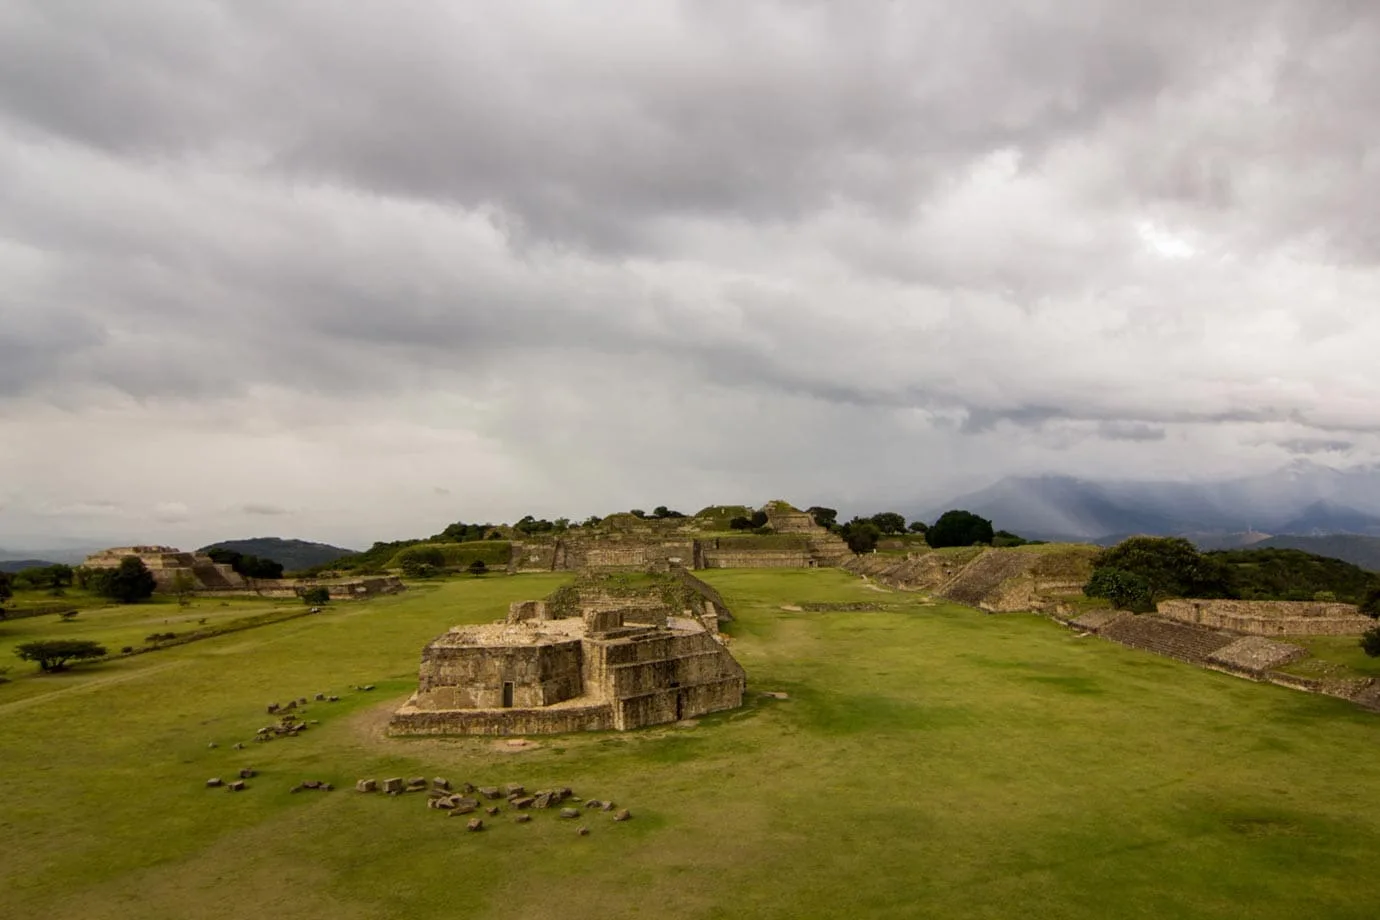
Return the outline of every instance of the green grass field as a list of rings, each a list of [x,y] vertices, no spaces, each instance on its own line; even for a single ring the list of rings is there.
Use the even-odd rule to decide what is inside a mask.
[[[588,917],[1367,918],[1379,913],[1380,718],[1340,701],[1231,678],[1072,633],[1036,616],[991,616],[894,592],[883,594],[836,570],[697,572],[721,591],[737,614],[731,648],[749,672],[750,705],[685,727],[546,738],[518,753],[491,739],[385,739],[386,713],[413,689],[422,644],[454,623],[497,619],[511,600],[544,596],[564,578],[542,575],[449,580],[362,604],[333,604],[322,614],[50,676],[13,659],[9,683],[0,685],[0,840],[0,916],[20,918],[323,918]],[[623,825],[593,815],[588,838],[548,813],[523,826],[499,817],[480,835],[412,796],[357,795],[356,778],[416,775],[482,783],[559,784],[630,807],[636,817]],[[170,612],[163,606],[84,611],[76,623],[0,621],[0,647],[37,631],[97,638],[151,630],[146,619]],[[232,749],[270,721],[264,704],[319,692],[340,694],[340,703],[311,703],[303,716],[320,721],[300,736]],[[807,602],[898,604],[887,612],[805,613],[781,609]],[[243,765],[261,771],[243,794],[203,788],[208,776],[231,777]],[[337,792],[289,792],[302,779],[330,780]],[[786,691],[789,700],[762,699],[761,690]]]

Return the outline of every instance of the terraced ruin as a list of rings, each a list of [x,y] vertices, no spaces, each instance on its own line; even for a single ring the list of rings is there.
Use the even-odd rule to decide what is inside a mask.
[[[395,734],[537,734],[635,728],[684,720],[741,706],[746,682],[744,671],[728,651],[718,623],[728,614],[717,592],[682,572],[678,576],[587,574],[541,601],[515,602],[504,623],[456,627],[431,642],[423,652],[417,692],[394,714],[389,730]]]

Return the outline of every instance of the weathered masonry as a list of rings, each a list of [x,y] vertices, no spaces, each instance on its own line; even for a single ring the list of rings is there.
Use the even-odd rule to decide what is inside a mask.
[[[528,734],[635,728],[672,722],[741,706],[746,683],[744,671],[728,651],[717,631],[718,605],[681,590],[675,578],[646,582],[638,593],[603,591],[600,579],[586,578],[578,590],[558,592],[547,600],[514,603],[506,622],[454,628],[430,643],[422,653],[418,690],[395,715],[389,727],[393,734]]]

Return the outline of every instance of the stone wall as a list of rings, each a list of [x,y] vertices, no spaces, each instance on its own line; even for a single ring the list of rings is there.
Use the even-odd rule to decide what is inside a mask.
[[[798,550],[725,550],[705,548],[702,554],[704,568],[807,568],[812,567],[816,564],[808,551]]]
[[[429,645],[424,652],[420,668],[419,689],[413,705],[419,710],[458,709],[497,709],[512,707],[544,707],[579,696],[583,692],[580,639],[572,639],[564,642],[488,647],[450,647]],[[504,684],[512,684],[512,697],[505,707]]]
[[[437,735],[460,734],[491,735],[525,735],[607,730],[614,729],[613,706],[607,702],[596,702],[585,705],[539,709],[509,709],[426,711],[407,705],[396,712],[390,722],[388,732],[395,735]]]
[[[325,587],[331,600],[360,600],[378,596],[400,593],[406,589],[401,579],[395,576],[371,576],[351,579],[258,579],[241,582],[242,587],[236,587],[196,590],[196,596],[209,598],[226,597],[261,597],[273,599],[291,599],[300,597],[304,590],[314,587]]]
[[[1177,599],[1158,602],[1158,615],[1189,624],[1259,636],[1284,635],[1359,635],[1375,625],[1375,621],[1359,613],[1354,605],[1334,603],[1271,601]]]

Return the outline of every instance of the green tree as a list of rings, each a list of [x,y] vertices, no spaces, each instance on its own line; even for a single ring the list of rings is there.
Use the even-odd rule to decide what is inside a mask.
[[[330,599],[329,591],[327,587],[323,585],[319,585],[302,590],[300,595],[305,605],[312,606],[322,606],[328,603]]]
[[[1360,612],[1373,618],[1380,617],[1380,585],[1369,590],[1359,605]]]
[[[730,518],[729,525],[730,530],[751,530],[754,526],[750,518],[741,516]]]
[[[812,506],[806,510],[812,517],[816,525],[826,529],[831,530],[837,526],[837,520],[838,510],[821,506]]]
[[[906,521],[903,515],[893,512],[884,512],[872,516],[871,521],[879,530],[883,534],[903,534],[906,529]]]
[[[125,556],[117,568],[105,570],[104,576],[90,579],[98,584],[97,593],[121,603],[127,604],[140,602],[151,597],[157,585],[156,580],[141,559],[136,556]]]
[[[970,546],[980,544],[992,544],[994,533],[991,521],[965,510],[948,510],[926,532],[927,543],[934,548]]]
[[[1012,547],[1025,545],[1030,542],[1015,534],[1005,530],[998,530],[993,534],[992,545],[995,547]]]
[[[1094,570],[1108,568],[1136,574],[1148,583],[1153,601],[1175,597],[1222,598],[1235,596],[1230,584],[1231,574],[1228,567],[1220,558],[1204,556],[1186,539],[1175,537],[1133,537],[1099,553],[1092,561]]]
[[[488,567],[482,559],[476,559],[466,568],[471,575],[478,577],[488,573]]]
[[[1363,633],[1359,644],[1366,655],[1372,657],[1380,657],[1380,625],[1370,629]]]
[[[0,571],[0,619],[4,619],[4,604],[13,596],[12,581],[10,574],[6,572]]]
[[[929,528],[926,523],[917,520],[909,523],[908,528],[909,532],[922,535],[926,534]]]
[[[872,520],[859,517],[855,517],[841,528],[840,533],[851,550],[856,553],[869,553],[873,551],[882,534],[880,529]]]
[[[43,672],[64,671],[69,661],[90,659],[104,657],[107,653],[106,648],[93,640],[40,640],[21,644],[14,649],[20,659],[37,663]]]
[[[1095,569],[1090,579],[1083,589],[1083,593],[1089,597],[1097,597],[1109,600],[1114,607],[1139,613],[1155,611],[1150,583],[1141,575],[1114,568],[1104,567]]]

